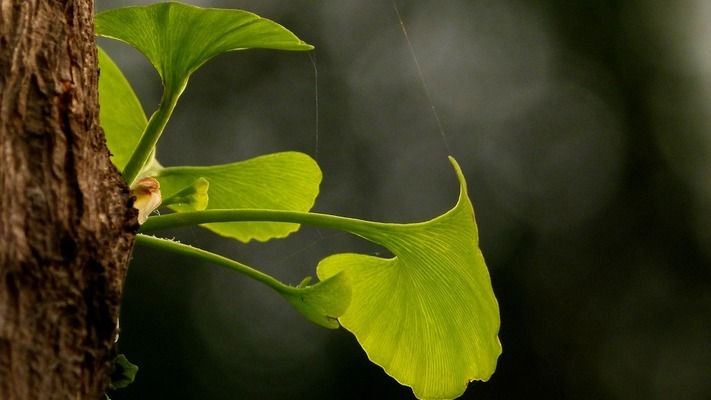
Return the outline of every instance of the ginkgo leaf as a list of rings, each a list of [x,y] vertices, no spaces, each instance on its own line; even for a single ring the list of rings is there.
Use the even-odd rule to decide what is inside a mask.
[[[285,50],[311,50],[313,47],[305,43],[284,27],[272,21],[242,10],[204,8],[173,2],[168,2],[142,6],[126,7],[109,10],[98,14],[96,18],[96,30],[99,35],[123,41],[135,47],[146,56],[159,73],[168,91],[182,91],[190,74],[211,58],[224,52],[254,48]]]
[[[106,137],[108,147],[112,154],[111,160],[118,169],[122,170],[133,153],[147,124],[147,120],[143,109],[131,86],[115,63],[100,47],[98,50],[100,71],[99,82],[100,121]]]
[[[456,206],[440,217],[418,224],[392,224],[373,229],[360,229],[360,235],[389,249],[396,257],[388,259],[356,254],[340,254],[323,259],[317,268],[319,279],[326,279],[345,271],[351,280],[352,296],[351,305],[339,320],[344,327],[353,333],[371,360],[402,384],[411,387],[419,399],[449,399],[459,397],[471,380],[488,380],[493,373],[501,350],[498,334],[500,322],[498,306],[484,259],[478,245],[478,233],[463,174],[456,162],[452,159],[460,184],[460,197]]]
[[[170,167],[159,170],[157,177],[160,183],[163,197],[169,198],[201,177],[209,182],[209,200],[206,209],[239,209],[264,208],[299,211],[307,211],[313,206],[318,193],[322,175],[317,163],[308,155],[297,152],[282,152],[261,156],[244,161],[222,165],[199,167]],[[299,224],[271,222],[231,222],[207,224],[203,226],[221,235],[247,242],[253,239],[260,241],[284,237],[299,229]],[[189,208],[168,206],[178,211],[190,211]]]
[[[347,231],[388,248],[395,256],[389,259],[357,254],[340,254],[323,259],[317,268],[319,278],[324,280],[339,274],[347,274],[352,290],[350,306],[339,319],[342,326],[353,333],[371,360],[402,384],[411,387],[419,399],[451,399],[460,396],[471,380],[488,380],[494,372],[501,347],[498,337],[500,323],[499,310],[485,262],[478,245],[478,234],[473,207],[468,197],[465,178],[455,160],[450,158],[460,183],[460,195],[457,204],[445,214],[426,222],[411,224],[380,223],[323,214],[273,210],[210,210],[152,217],[140,228],[145,232],[194,224],[227,221],[279,221],[301,223]]]
[[[347,308],[351,297],[350,282],[345,274],[338,274],[323,280],[313,285],[300,285],[295,287],[284,284],[273,277],[239,262],[208,251],[168,239],[139,234],[136,237],[136,242],[141,245],[179,254],[184,257],[219,265],[241,273],[270,287],[278,293],[308,320],[327,328],[334,329],[340,327],[337,319]]]

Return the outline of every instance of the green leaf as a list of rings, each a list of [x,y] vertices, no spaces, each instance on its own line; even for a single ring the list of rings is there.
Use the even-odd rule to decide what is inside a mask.
[[[139,369],[138,366],[130,362],[124,354],[118,354],[113,361],[113,368],[111,377],[110,388],[114,390],[125,388],[134,382],[137,373]]]
[[[411,387],[419,399],[451,399],[461,395],[471,380],[488,380],[494,371],[501,347],[498,337],[500,322],[498,305],[493,292],[488,271],[478,244],[478,234],[472,206],[467,194],[465,180],[456,162],[452,160],[460,182],[461,192],[457,205],[444,215],[424,223],[403,225],[392,225],[358,233],[387,248],[396,256],[390,259],[354,254],[341,254],[326,258],[318,266],[318,277],[323,280],[346,271],[352,283],[352,301],[347,311],[339,320],[346,329],[352,331],[370,359],[402,384]]]
[[[112,160],[117,169],[122,170],[133,153],[147,124],[147,120],[143,109],[132,88],[118,67],[100,47],[98,50],[100,71],[99,82],[100,119],[106,138],[108,147],[112,154]]]
[[[351,293],[350,282],[346,274],[337,274],[310,286],[302,283],[295,288],[289,286],[289,290],[281,293],[290,304],[309,320],[321,326],[331,329],[337,329],[339,326],[338,318],[347,310],[351,300]]]
[[[465,179],[456,161],[450,157],[460,183],[460,195],[457,204],[445,214],[426,222],[411,224],[387,224],[322,214],[272,210],[207,210],[152,217],[140,228],[145,232],[199,223],[227,221],[281,221],[308,224],[347,231],[379,244],[390,250],[395,256],[389,259],[356,254],[340,254],[323,259],[316,270],[321,280],[343,274],[349,278],[352,291],[350,306],[339,320],[344,327],[353,333],[372,361],[379,365],[399,382],[412,388],[417,397],[423,399],[451,399],[461,395],[471,380],[488,380],[494,371],[501,347],[498,337],[500,323],[499,310],[485,262],[478,245],[478,233],[472,205],[468,197]]]
[[[307,211],[312,207],[318,194],[322,175],[317,163],[306,154],[295,152],[283,152],[266,155],[235,163],[204,167],[171,167],[160,170],[156,178],[160,181],[162,197],[169,198],[201,177],[209,182],[209,200],[206,209],[234,209],[267,208],[284,210]],[[268,222],[230,222],[224,223],[207,224],[203,226],[221,235],[247,242],[253,239],[260,241],[284,237],[299,229],[299,224]],[[168,206],[178,211],[189,211],[185,208]]]
[[[208,191],[209,187],[209,181],[202,177],[198,177],[193,183],[167,198],[163,199],[162,204],[179,211],[198,211],[206,209],[209,201]]]
[[[302,41],[287,29],[276,23],[245,11],[238,10],[203,8],[172,2],[144,6],[128,7],[109,10],[98,14],[96,18],[96,30],[99,35],[123,41],[133,46],[145,55],[157,70],[169,91],[182,91],[189,76],[204,63],[218,54],[230,51],[257,48],[284,50],[310,50],[314,48]]]
[[[345,312],[350,302],[351,293],[349,280],[345,274],[336,274],[313,285],[302,284],[297,287],[288,286],[269,275],[234,260],[197,248],[168,239],[138,234],[135,241],[139,244],[179,254],[184,257],[216,264],[241,273],[270,287],[284,297],[292,306],[309,320],[326,328],[334,329],[340,327],[337,318]]]

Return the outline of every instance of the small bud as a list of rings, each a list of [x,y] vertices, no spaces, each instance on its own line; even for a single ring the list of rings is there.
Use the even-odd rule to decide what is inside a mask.
[[[161,199],[160,184],[155,178],[149,177],[141,179],[135,183],[131,190],[136,199],[133,206],[135,208],[139,210],[138,219],[139,224],[143,224],[151,213],[161,205]]]

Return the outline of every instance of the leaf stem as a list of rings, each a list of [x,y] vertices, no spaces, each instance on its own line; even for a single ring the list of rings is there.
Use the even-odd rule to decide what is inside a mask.
[[[398,224],[382,223],[362,220],[353,218],[343,217],[326,214],[281,210],[255,209],[238,209],[222,210],[214,209],[210,210],[183,212],[150,217],[141,227],[141,232],[147,233],[171,228],[208,223],[258,221],[295,223],[334,229],[349,232],[369,240],[376,241],[384,236],[382,232]]]
[[[293,292],[297,289],[283,283],[271,276],[239,262],[211,252],[172,240],[152,236],[138,233],[136,237],[136,242],[145,246],[175,253],[195,259],[212,263],[234,270],[245,275],[270,287],[280,293],[289,293]]]
[[[173,91],[165,88],[159,108],[153,114],[148,122],[136,148],[131,156],[122,173],[124,180],[131,186],[134,182],[149,159],[154,149],[170,118],[180,96],[182,90]],[[185,87],[186,81],[182,88]]]

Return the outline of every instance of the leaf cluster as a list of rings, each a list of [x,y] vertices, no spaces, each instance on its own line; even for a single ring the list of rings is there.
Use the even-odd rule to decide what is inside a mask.
[[[442,215],[426,222],[407,224],[384,223],[310,212],[318,195],[322,174],[317,163],[306,154],[295,152],[275,153],[223,165],[163,167],[156,159],[156,146],[191,75],[203,64],[221,53],[259,48],[305,52],[314,48],[280,25],[246,11],[202,8],[178,3],[161,3],[148,6],[113,9],[96,16],[97,35],[122,41],[141,51],[160,74],[164,91],[157,109],[148,119],[129,83],[105,51],[99,49],[101,120],[114,163],[133,189],[146,180],[154,182],[141,203],[167,207],[171,212],[148,216],[136,240],[139,244],[183,255],[184,259],[210,263],[232,269],[272,288],[307,319],[326,328],[343,327],[352,332],[371,360],[399,382],[410,387],[419,399],[458,398],[471,380],[488,380],[494,371],[501,348],[498,338],[499,312],[486,265],[478,244],[478,233],[464,175],[455,160],[449,157],[461,187],[457,205]],[[284,237],[298,230],[302,224],[341,230],[386,247],[394,255],[391,259],[359,254],[336,254],[323,259],[315,270],[320,281],[312,285],[309,277],[294,287],[243,263],[174,240],[148,235],[167,228],[197,225],[239,242],[264,241]]]

